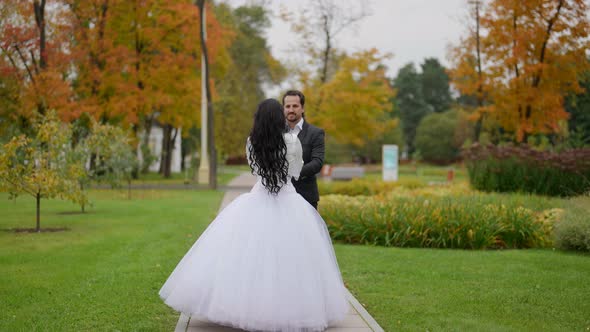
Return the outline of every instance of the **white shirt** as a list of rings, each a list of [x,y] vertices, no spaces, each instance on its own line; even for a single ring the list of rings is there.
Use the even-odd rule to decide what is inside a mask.
[[[289,133],[294,135],[296,136],[302,131],[304,122],[304,118],[302,117],[298,123],[291,129],[290,127],[289,132]]]

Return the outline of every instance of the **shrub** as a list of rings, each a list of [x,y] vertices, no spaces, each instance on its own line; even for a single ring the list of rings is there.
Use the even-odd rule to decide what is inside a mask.
[[[568,211],[564,220],[556,224],[554,233],[556,247],[566,250],[590,251],[590,218],[588,215],[587,209],[577,209],[573,209]],[[584,205],[584,200],[579,203]]]
[[[415,145],[421,156],[424,161],[446,164],[455,161],[459,155],[459,149],[455,139],[455,130],[457,126],[457,114],[452,111],[444,113],[434,113],[427,116],[421,121],[417,129],[415,141]]]
[[[590,149],[575,149],[558,153],[549,151],[537,151],[525,146],[517,147],[511,145],[500,147],[492,145],[483,146],[475,144],[464,151],[470,182],[474,188],[484,191],[513,192],[525,192],[553,196],[571,196],[583,194],[590,190]]]
[[[501,248],[520,248],[545,247],[551,243],[550,234],[553,224],[559,213],[536,212],[508,199],[503,202],[492,195],[482,194],[463,195],[454,196],[403,196],[387,199],[376,197],[331,195],[321,198],[320,211],[334,240],[349,243],[404,247],[452,248],[474,249]]]
[[[340,182],[332,182],[318,181],[319,190],[321,195],[337,194],[351,196],[371,196],[390,192],[395,188],[401,187],[412,188],[417,188],[426,186],[426,183],[422,181],[413,179],[407,180],[402,179],[395,182],[388,182],[376,180],[354,179],[350,181]]]

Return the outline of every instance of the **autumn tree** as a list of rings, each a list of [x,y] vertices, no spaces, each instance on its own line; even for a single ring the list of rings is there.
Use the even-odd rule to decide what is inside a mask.
[[[70,57],[68,53],[69,45],[68,33],[69,31],[68,20],[64,18],[67,14],[62,3],[58,1],[47,4],[45,0],[26,1],[22,0],[5,0],[0,6],[0,49],[2,58],[0,72],[18,81],[18,100],[20,104],[12,118],[20,122],[23,128],[30,127],[31,119],[37,114],[44,115],[48,109],[56,109],[62,118],[67,118],[71,105],[71,90],[67,77],[71,74]]]
[[[18,121],[19,105],[19,83],[17,79],[14,75],[14,71],[10,70],[8,66],[1,66],[4,59],[0,56],[0,68],[5,69],[0,74],[0,143],[8,140],[13,136],[21,132]]]
[[[370,15],[369,5],[365,2],[325,0],[307,1],[299,12],[289,12],[283,8],[281,15],[282,19],[290,24],[292,29],[299,37],[297,44],[292,46],[299,50],[298,57],[305,60],[298,70],[301,82],[313,78],[317,87],[327,83],[338,70],[339,66],[339,59],[347,56],[337,46],[337,38],[341,32],[355,27],[358,22]],[[315,109],[323,108],[324,95],[319,94],[316,99],[310,101],[310,106]],[[305,67],[313,68],[309,71]]]
[[[354,28],[355,24],[370,15],[370,9],[366,3],[357,3],[348,1],[320,0],[318,1],[310,1],[304,5],[299,13],[290,12],[283,8],[281,15],[284,21],[290,23],[292,30],[300,37],[299,48],[304,52],[302,55],[307,57],[309,64],[318,68],[319,79],[322,83],[326,83],[336,68],[332,62],[337,50],[335,45],[337,36],[343,31],[347,29]]]
[[[88,1],[76,0],[63,0],[68,7],[74,42],[72,47],[73,61],[76,67],[76,76],[73,85],[77,98],[77,106],[73,115],[76,119],[84,114],[88,114],[103,123],[115,123],[127,128],[137,121],[134,108],[128,97],[129,90],[132,86],[122,73],[126,73],[130,65],[131,53],[120,44],[115,43],[118,35],[113,17],[119,11],[123,9],[123,0],[92,0]]]
[[[39,116],[32,122],[36,133],[34,137],[28,137],[21,135],[14,137],[0,149],[0,190],[10,193],[12,197],[22,194],[31,195],[36,200],[36,231],[41,232],[40,222],[41,200],[59,197],[66,199],[71,199],[78,203],[87,199],[85,195],[80,189],[77,181],[83,172],[84,163],[73,162],[69,159],[72,155],[70,150],[71,132],[71,127],[58,119],[56,113],[52,111],[43,116]]]
[[[162,145],[164,149],[161,157],[162,173],[168,177],[170,173],[170,163],[174,138],[184,132],[188,133],[191,127],[199,126],[200,117],[197,112],[200,99],[200,75],[201,47],[198,26],[200,19],[198,8],[189,0],[161,1],[152,0],[139,2],[121,2],[116,11],[112,11],[111,25],[115,34],[114,45],[121,50],[120,54],[127,54],[123,59],[127,63],[120,74],[123,79],[120,85],[125,94],[118,97],[132,116],[130,121],[137,135],[144,133],[141,138],[144,155],[148,150],[148,139],[153,124],[158,123],[164,130]],[[211,63],[217,78],[225,72],[228,57],[226,49],[229,45],[232,37],[231,32],[224,29],[215,17],[212,11],[207,16],[207,23]],[[212,84],[212,95],[216,95]],[[148,169],[147,163],[143,168]]]
[[[490,105],[478,106],[478,112],[483,113],[506,133],[510,133],[516,142],[526,141],[530,134],[561,134],[562,123],[569,117],[563,107],[564,96],[570,93],[582,91],[578,81],[580,74],[589,68],[586,59],[590,28],[587,15],[587,3],[582,0],[533,0],[527,1],[505,0],[494,0],[489,3],[481,17],[481,27],[486,33],[481,39],[482,78],[461,81],[465,76],[477,77],[472,73],[468,73],[468,63],[459,63],[456,67],[459,73],[454,76],[454,82],[459,82],[457,86],[464,84],[464,91],[479,91],[490,100]],[[479,64],[471,58],[472,65]],[[465,48],[473,47],[466,43]]]
[[[387,56],[380,55],[376,49],[358,52],[346,57],[341,61],[339,69],[329,81],[318,90],[313,85],[305,88],[306,99],[313,100],[321,95],[325,96],[324,107],[305,114],[307,119],[325,129],[326,133],[342,144],[351,144],[359,147],[371,140],[382,135],[396,126],[397,122],[388,115],[391,110],[390,98],[395,94],[388,82],[385,73],[386,68],[382,65],[383,61]]]
[[[455,87],[460,92],[459,103],[470,110],[472,114],[471,118],[475,123],[473,141],[477,142],[479,141],[486,109],[484,106],[489,103],[487,90],[490,88],[490,84],[486,80],[488,74],[483,71],[484,61],[482,47],[482,40],[486,33],[482,25],[482,14],[484,10],[484,4],[482,0],[468,0],[468,15],[466,21],[467,34],[462,37],[458,44],[449,48],[449,59],[452,65],[449,71],[450,77]]]
[[[201,84],[200,76],[201,52],[203,45],[201,38],[200,28],[196,29],[195,23],[201,24],[202,16],[199,9],[189,2],[182,1],[181,5],[169,9],[169,21],[178,24],[176,33],[163,37],[172,61],[168,67],[161,67],[161,75],[167,77],[168,81],[164,85],[164,90],[173,102],[156,118],[159,122],[164,123],[165,134],[163,143],[164,153],[162,157],[164,167],[161,171],[164,176],[169,177],[170,173],[172,150],[174,139],[179,135],[178,128],[188,134],[190,129],[200,124],[199,112]],[[219,96],[217,85],[227,75],[231,62],[231,58],[228,50],[234,39],[234,31],[230,28],[226,27],[217,19],[212,3],[202,4],[208,8],[205,22],[207,33],[206,45],[207,49],[207,81],[208,101],[212,104]],[[190,11],[191,15],[186,17],[184,22],[179,22],[181,16]],[[213,112],[208,117],[208,121],[213,121]],[[207,128],[214,128],[210,122]],[[214,135],[215,131],[211,129],[210,134]],[[161,22],[166,22],[164,16]],[[215,142],[211,139],[211,144]]]

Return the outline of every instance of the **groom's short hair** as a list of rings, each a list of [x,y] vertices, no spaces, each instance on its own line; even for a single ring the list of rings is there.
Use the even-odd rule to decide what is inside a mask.
[[[300,100],[301,107],[303,107],[305,103],[305,97],[301,91],[297,90],[289,90],[283,95],[282,102],[284,106],[285,98],[287,96],[298,96]]]

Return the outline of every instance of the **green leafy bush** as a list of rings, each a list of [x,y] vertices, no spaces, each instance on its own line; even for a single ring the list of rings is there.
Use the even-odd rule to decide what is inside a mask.
[[[455,139],[455,132],[457,125],[457,114],[452,111],[442,113],[434,113],[427,116],[421,121],[417,129],[415,141],[415,145],[421,156],[424,161],[446,164],[453,162],[459,157],[459,146]]]
[[[587,207],[573,208],[568,211],[564,220],[556,224],[554,232],[555,238],[555,246],[561,249],[568,250],[590,251],[590,217],[588,214],[588,208]],[[574,206],[578,205],[587,204],[585,200],[580,198],[578,202],[574,199],[572,203]]]

